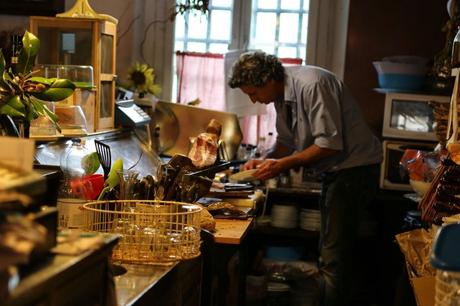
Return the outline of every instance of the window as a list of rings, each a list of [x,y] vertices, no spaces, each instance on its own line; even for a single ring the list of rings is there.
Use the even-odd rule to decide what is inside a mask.
[[[175,39],[175,48],[177,57],[174,61],[181,77],[179,83],[176,77],[173,83],[173,100],[177,99],[179,103],[186,103],[197,98],[201,100],[201,107],[219,110],[226,110],[225,99],[225,89],[224,58],[212,53],[223,54],[232,49],[259,49],[282,58],[299,58],[305,61],[310,0],[210,0],[209,17],[191,12],[176,16]],[[265,136],[270,132],[274,132],[274,121],[276,117],[273,105],[264,108],[263,115],[241,116],[240,121],[244,136],[243,142],[256,144],[260,136]]]
[[[190,12],[177,16],[175,27],[175,50],[196,52],[225,53],[230,45],[232,49],[244,49],[245,45],[252,49],[260,49],[280,57],[306,58],[306,47],[308,24],[309,0],[254,0],[250,1],[244,0],[211,0],[209,17],[204,16]],[[248,8],[252,3],[252,8],[249,14],[244,13]]]
[[[308,24],[309,0],[253,0],[253,5],[251,19],[250,49],[260,49],[271,54],[275,54],[279,57],[301,58],[305,61],[306,51],[306,45]]]
[[[208,18],[200,13],[188,12],[182,15],[177,15],[175,23],[174,51],[181,51],[224,54],[230,49],[244,49],[246,45],[251,49],[260,49],[268,53],[285,58],[301,58],[305,63],[308,22],[308,16],[310,0],[251,0],[210,0]],[[178,96],[177,76],[174,75],[172,90],[172,101],[177,100]],[[175,57],[172,64],[176,65]]]
[[[187,12],[183,15],[177,15],[176,20],[175,45],[175,50],[198,52],[224,53],[226,52],[231,39],[232,11],[232,4],[233,0],[214,0],[210,2],[209,10],[210,10],[209,18],[200,14],[196,14],[192,12]]]

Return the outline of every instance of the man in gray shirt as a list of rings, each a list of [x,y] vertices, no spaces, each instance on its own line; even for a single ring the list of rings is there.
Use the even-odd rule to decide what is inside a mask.
[[[276,57],[262,52],[248,52],[240,56],[233,66],[229,82],[230,87],[239,88],[250,97],[251,101],[266,104],[274,102],[277,113],[276,127],[278,134],[276,144],[265,160],[250,160],[244,165],[244,169],[258,168],[255,175],[258,179],[265,180],[276,176],[293,168],[304,167],[322,176],[322,188],[320,201],[321,219],[319,268],[321,272],[320,283],[322,305],[351,305],[351,295],[353,251],[357,237],[358,228],[365,208],[372,200],[377,189],[379,165],[382,159],[382,151],[380,142],[372,133],[366,124],[356,103],[343,83],[331,73],[318,67],[304,66],[284,68]]]

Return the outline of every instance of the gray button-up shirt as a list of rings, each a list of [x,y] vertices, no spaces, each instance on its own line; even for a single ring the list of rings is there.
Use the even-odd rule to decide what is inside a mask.
[[[301,151],[314,144],[323,148],[328,148],[341,151],[340,153],[308,166],[316,173],[327,171],[333,171],[358,166],[378,163],[382,162],[382,148],[380,142],[371,131],[364,120],[357,104],[344,84],[331,73],[318,67],[309,66],[285,67],[285,77],[284,100],[274,102],[277,113],[277,121],[276,125],[278,134],[277,141],[297,151]]]

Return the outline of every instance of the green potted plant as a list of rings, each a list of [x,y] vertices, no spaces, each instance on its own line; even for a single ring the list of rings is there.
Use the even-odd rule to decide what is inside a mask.
[[[17,124],[21,126],[24,132],[23,137],[29,137],[28,132],[30,125],[30,121],[42,116],[47,117],[56,127],[59,132],[58,117],[46,106],[45,102],[53,102],[62,100],[70,96],[74,92],[75,86],[71,81],[64,79],[46,78],[35,76],[38,71],[33,71],[35,60],[40,47],[40,42],[38,38],[26,30],[22,40],[22,48],[19,53],[17,63],[7,67],[5,58],[0,49],[0,114],[11,117]]]

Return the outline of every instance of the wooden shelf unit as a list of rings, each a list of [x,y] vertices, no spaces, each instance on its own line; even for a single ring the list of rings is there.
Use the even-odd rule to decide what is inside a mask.
[[[92,66],[93,70],[94,90],[83,90],[94,96],[93,102],[74,95],[72,104],[81,105],[88,121],[94,123],[88,131],[89,133],[114,128],[115,99],[115,80],[117,27],[116,23],[107,20],[92,18],[77,18],[30,16],[29,21],[29,30],[41,40],[41,46],[37,60],[37,64],[54,65],[71,65]]]

